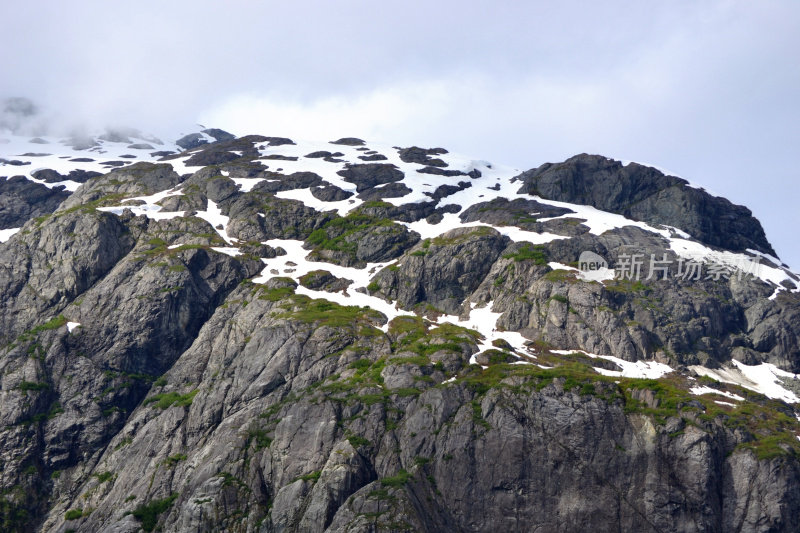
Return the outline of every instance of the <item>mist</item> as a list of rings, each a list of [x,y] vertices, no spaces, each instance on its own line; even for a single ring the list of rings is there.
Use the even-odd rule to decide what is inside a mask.
[[[621,2],[423,2],[413,1],[372,3],[356,1],[288,3],[233,0],[223,3],[203,0],[194,2],[78,3],[16,3],[5,7],[0,49],[4,73],[0,82],[0,97],[24,96],[35,102],[39,111],[26,127],[57,132],[125,125],[164,137],[176,136],[201,124],[241,134],[256,133],[314,139],[354,136],[390,144],[440,146],[456,152],[525,169],[585,152],[658,165],[754,211],[783,261],[800,268],[800,247],[793,236],[800,221],[800,181],[793,159],[800,142],[800,103],[795,92],[800,82],[800,4],[793,1]]]

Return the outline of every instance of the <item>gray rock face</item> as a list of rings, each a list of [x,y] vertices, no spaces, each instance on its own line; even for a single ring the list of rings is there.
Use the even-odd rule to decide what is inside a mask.
[[[221,129],[217,128],[211,128],[202,130],[202,132],[212,137],[217,141],[227,141],[234,140],[236,137],[232,134]]]
[[[116,216],[95,212],[88,216],[75,212],[52,216],[41,223],[35,220],[29,221],[15,237],[0,248],[0,289],[4,297],[0,300],[0,320],[4,324],[2,338],[6,343],[44,319],[53,316],[109,272],[119,259],[128,253],[134,245],[134,241],[125,225]]]
[[[308,273],[300,278],[301,285],[314,290],[322,290],[330,292],[336,292],[345,290],[352,284],[352,280],[335,277],[329,272],[325,270],[316,270]]]
[[[331,141],[330,144],[334,144],[350,146],[362,146],[366,143],[362,140],[357,138],[351,137],[347,137],[345,138],[341,138],[335,141]]]
[[[257,148],[293,143],[278,137],[227,138],[221,132],[216,143],[190,148],[198,170],[181,177],[167,164],[135,164],[90,179],[56,208],[50,198],[6,204],[23,228],[0,248],[0,531],[239,531],[243,532],[504,531],[800,531],[800,429],[792,405],[693,374],[687,365],[770,362],[785,370],[800,371],[800,293],[782,292],[755,277],[677,280],[677,257],[664,236],[629,224],[597,234],[570,210],[532,199],[496,199],[471,206],[442,205],[454,192],[483,185],[445,167],[442,149],[401,149],[401,157],[451,181],[429,189],[430,201],[396,206],[379,200],[404,191],[403,173],[391,164],[354,164],[339,173],[370,201],[342,216],[275,195],[305,187],[322,202],[357,198],[312,172],[281,173]],[[645,220],[673,225],[661,200],[685,206],[687,224],[715,212],[722,221],[697,223],[707,240],[731,231],[727,245],[757,243],[760,228],[740,217],[740,209],[693,193],[672,178],[586,156],[522,174],[523,185],[594,202],[604,200]],[[670,280],[646,276],[650,262],[642,264],[643,279],[585,281],[573,267],[583,251],[594,252],[616,267],[623,252],[670,259]],[[263,260],[287,254],[269,239],[299,239],[318,268],[294,279],[266,276]],[[162,219],[98,211],[97,207],[137,205],[124,199],[180,187],[181,194],[161,199]],[[668,363],[675,371],[658,380],[614,375],[623,363],[568,350]],[[405,224],[426,219],[434,230],[446,213],[458,213],[465,226],[426,240]],[[375,309],[334,303],[347,296],[377,296],[408,312],[390,320]],[[491,340],[441,314],[474,318],[487,311],[499,314]],[[545,244],[511,241],[520,230],[559,235]],[[529,339],[522,349],[498,337],[504,329]],[[204,219],[214,203],[225,223],[215,228]],[[239,178],[267,178],[249,190],[236,184]],[[308,153],[325,164],[343,153]],[[689,387],[702,385],[720,394],[692,394]],[[390,263],[379,271],[356,270],[375,262]],[[342,146],[362,146],[359,139],[341,139]],[[800,393],[800,386],[787,378],[782,385]]]
[[[229,234],[243,241],[262,241],[276,238],[305,239],[315,230],[320,228],[334,217],[331,213],[320,213],[298,201],[278,198],[270,194],[261,194],[257,190],[237,196],[229,205],[228,211],[231,221],[227,229]]]
[[[403,226],[385,219],[381,220],[359,211],[346,217],[333,218],[310,234],[306,240],[306,247],[311,249],[310,257],[314,260],[326,261],[344,266],[362,268],[368,263],[387,261],[396,258],[419,241],[419,235]]]
[[[0,229],[17,228],[21,226],[30,219],[52,213],[65,198],[70,194],[61,187],[50,189],[43,185],[28,180],[21,176],[16,176],[8,179],[0,179]]]
[[[723,427],[694,419],[700,427],[675,419],[663,426],[640,414],[626,414],[613,382],[596,384],[592,396],[567,387],[562,378],[543,382],[533,375],[509,377],[506,388],[474,389],[468,379],[437,386],[443,376],[431,359],[420,366],[402,362],[404,327],[390,327],[387,339],[379,335],[362,349],[352,345],[364,316],[341,328],[327,327],[325,315],[311,324],[291,319],[293,303],[271,296],[280,287],[273,285],[264,293],[245,286],[235,290],[202,329],[197,339],[149,395],[153,398],[192,398],[163,408],[144,401],[97,460],[94,472],[109,472],[103,478],[85,476],[47,517],[44,528],[72,527],[79,531],[136,528],[128,514],[156,501],[169,501],[155,518],[164,530],[374,531],[517,530],[577,531],[583,529],[645,531],[745,531],[790,530],[798,527],[796,509],[800,495],[797,465],[778,459],[763,462],[735,449],[738,436]],[[65,522],[63,513],[80,505],[94,509],[90,515]],[[467,346],[446,356],[463,365],[473,347]]]
[[[449,314],[461,314],[463,305],[468,295],[478,287],[494,262],[509,243],[509,239],[500,235],[496,230],[484,227],[452,230],[431,241],[427,241],[402,261],[402,267],[396,269],[388,268],[381,271],[374,280],[380,288],[380,292],[392,300],[396,300],[402,308],[409,309],[418,304],[425,302]]]
[[[188,134],[175,141],[175,145],[176,144],[185,150],[188,150],[199,147],[208,143],[208,141],[199,133],[191,133],[193,134]]]
[[[143,397],[155,377],[163,373],[191,343],[212,311],[241,280],[260,271],[260,263],[250,260],[241,261],[207,249],[209,225],[203,220],[187,218],[159,222],[78,210],[54,215],[43,222],[26,224],[18,238],[0,248],[5,268],[0,271],[0,283],[4,296],[0,310],[5,346],[0,364],[3,406],[0,410],[0,448],[3,452],[3,487],[17,486],[25,490],[28,498],[16,502],[29,511],[42,510],[53,487],[30,476],[25,469],[35,463],[42,479],[65,468],[85,471]],[[187,244],[170,249],[167,244],[177,236]],[[70,332],[65,326],[67,320],[81,325]]]
[[[175,186],[181,182],[181,177],[176,174],[170,165],[139,162],[125,168],[113,171],[108,174],[91,179],[65,201],[60,207],[60,211],[66,211],[78,209],[88,204],[96,205],[115,204],[122,198],[126,196],[143,196],[153,194]]]
[[[345,200],[351,197],[354,193],[347,191],[345,191],[338,187],[331,185],[325,185],[327,186],[312,187],[311,192],[314,197],[320,200],[328,202],[335,202]]]
[[[401,181],[405,175],[393,165],[387,164],[370,163],[370,164],[349,165],[347,169],[337,172],[347,181],[355,184],[359,193],[377,186],[391,183]]]
[[[63,175],[51,169],[44,169],[32,173],[33,177],[43,180],[48,183],[56,183],[67,180],[83,183],[89,180],[90,178],[100,176],[101,173],[89,171],[77,170],[70,171],[67,175]],[[92,162],[92,158],[75,158],[84,161]]]
[[[581,154],[559,164],[549,163],[523,173],[517,178],[524,184],[519,191],[550,199],[592,206],[654,224],[664,224],[680,228],[704,243],[735,251],[744,251],[749,248],[775,255],[760,224],[746,207],[734,205],[726,199],[712,196],[703,190],[690,187],[686,181],[673,176],[667,176],[655,169],[634,163],[624,166],[619,162],[604,157]]]
[[[440,159],[431,157],[432,156],[445,154],[449,152],[443,148],[437,148],[425,149],[414,146],[407,148],[401,149],[399,153],[401,160],[408,163],[416,163],[426,165],[430,167],[447,167],[446,163]]]
[[[386,185],[378,188],[367,189],[357,195],[359,198],[367,202],[376,201],[386,198],[397,198],[405,196],[413,191],[412,189],[401,183],[390,183]]]

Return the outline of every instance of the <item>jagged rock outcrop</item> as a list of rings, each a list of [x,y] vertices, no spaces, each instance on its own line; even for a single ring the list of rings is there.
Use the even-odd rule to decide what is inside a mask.
[[[728,199],[713,196],[701,189],[691,187],[686,180],[672,176],[668,176],[653,168],[634,163],[623,166],[621,162],[595,155],[580,154],[558,164],[547,163],[535,169],[522,173],[516,178],[524,184],[519,191],[554,200],[589,205],[637,220],[680,228],[704,243],[735,251],[753,249],[775,255],[759,222],[746,207],[734,205]]]
[[[22,229],[0,245],[0,529],[11,531],[239,531],[243,532],[346,531],[794,531],[800,529],[800,413],[791,402],[800,385],[783,371],[800,372],[800,278],[764,257],[765,275],[740,275],[731,262],[755,257],[731,251],[772,249],[749,212],[652,169],[585,155],[513,176],[482,162],[451,158],[444,148],[395,148],[402,165],[371,162],[390,158],[353,137],[307,147],[283,137],[235,137],[212,129],[185,140],[187,150],[87,178],[73,195],[12,180],[19,201],[3,203]],[[771,372],[782,399],[700,375],[702,369],[733,377],[735,362]],[[730,261],[716,276],[686,277],[683,268],[698,257]],[[642,257],[640,277],[612,276],[627,254]],[[610,268],[581,271],[579,258],[588,251]],[[595,206],[620,215],[549,203],[547,198]],[[104,142],[134,141],[141,133],[109,132]],[[69,177],[46,172],[41,179]]]
[[[0,178],[0,229],[16,228],[20,227],[27,221],[33,218],[46,215],[52,213],[69,194],[63,187],[48,188],[43,185],[30,181],[21,176],[15,176],[10,178]]]
[[[48,519],[48,527],[92,531],[106,526],[118,531],[137,531],[148,506],[164,530],[261,529],[279,531],[460,530],[525,530],[574,531],[587,528],[649,531],[793,529],[798,517],[789,511],[799,504],[798,467],[779,458],[763,462],[736,448],[739,437],[722,425],[675,420],[661,427],[629,406],[613,381],[596,383],[593,395],[569,389],[566,382],[541,371],[500,380],[507,385],[483,389],[474,370],[452,384],[436,386],[444,376],[438,367],[464,366],[473,341],[468,331],[448,331],[439,339],[435,327],[421,338],[427,343],[442,342],[443,350],[414,360],[402,357],[414,345],[402,339],[418,335],[414,324],[398,322],[366,344],[358,328],[369,328],[373,318],[335,307],[314,315],[284,286],[274,284],[262,289],[245,286],[232,293],[187,351],[142,404],[99,459],[95,471],[105,475],[88,478],[60,502]],[[89,507],[92,513],[65,522],[65,512]],[[464,348],[452,346],[460,338]]]
[[[489,227],[454,229],[432,240],[425,241],[418,249],[403,259],[401,267],[389,267],[381,271],[373,280],[379,288],[380,292],[392,300],[396,300],[402,308],[410,309],[419,304],[426,303],[448,314],[460,314],[469,294],[476,289],[510,241]]]

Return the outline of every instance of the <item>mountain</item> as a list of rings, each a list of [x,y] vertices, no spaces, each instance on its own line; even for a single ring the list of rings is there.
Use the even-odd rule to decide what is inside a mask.
[[[744,208],[649,166],[584,154],[524,171],[452,154],[442,148],[388,147],[354,138],[317,142],[204,130],[170,143],[124,128],[78,138],[30,137],[15,129],[0,136],[0,416],[0,525],[4,531],[797,531],[800,525],[800,277],[776,258],[759,222]]]

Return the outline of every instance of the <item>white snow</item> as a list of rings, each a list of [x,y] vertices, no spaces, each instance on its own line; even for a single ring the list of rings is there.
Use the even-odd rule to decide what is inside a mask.
[[[274,258],[261,260],[265,265],[260,276],[253,279],[253,283],[263,283],[272,277],[281,276],[288,276],[298,281],[300,277],[314,270],[325,270],[337,277],[354,281],[344,293],[334,293],[323,291],[315,291],[299,285],[296,292],[315,298],[323,298],[344,305],[353,305],[369,307],[383,313],[390,320],[397,316],[406,313],[396,308],[394,304],[385,301],[377,297],[358,292],[354,289],[364,288],[368,285],[372,276],[390,263],[369,263],[366,268],[360,269],[340,266],[325,262],[310,261],[305,258],[309,252],[302,248],[303,241],[282,239],[273,239],[262,243],[275,248],[279,247],[284,249],[288,254]],[[389,325],[385,325],[382,329],[386,331]],[[280,274],[273,274],[273,270]]]
[[[642,361],[630,362],[611,356],[603,356],[596,356],[613,362],[622,368],[622,371],[612,371],[597,367],[594,369],[599,373],[608,376],[653,379],[658,379],[674,370],[668,365],[653,361]]]
[[[69,333],[73,333],[71,332],[76,328],[81,326],[81,324],[77,322],[67,322],[66,326],[68,330]]]
[[[423,219],[413,223],[399,222],[407,227],[411,230],[420,234],[423,239],[428,238],[433,238],[453,229],[471,227],[490,227],[507,236],[514,242],[530,242],[533,244],[544,244],[554,240],[567,238],[568,237],[547,233],[539,233],[523,230],[514,226],[496,226],[480,222],[472,222],[464,223],[459,219],[457,214],[448,213],[443,216],[442,221],[437,224],[431,224]]]
[[[237,240],[228,236],[226,229],[229,222],[229,217],[222,215],[221,211],[215,202],[209,199],[208,198],[206,211],[198,211],[195,216],[207,221],[228,244],[232,244],[237,241]],[[222,226],[221,230],[218,226]]]
[[[782,379],[798,380],[798,375],[784,371],[769,363],[762,363],[758,365],[746,365],[733,359],[729,365],[720,369],[711,369],[697,365],[688,367],[698,374],[708,376],[721,382],[732,383],[765,395],[770,398],[783,400],[789,403],[798,403],[800,399],[792,392],[780,385]]]
[[[262,181],[275,181],[273,180],[266,180],[263,178],[229,178],[239,187],[242,192],[250,192],[254,186],[258,183]]]
[[[9,240],[12,236],[18,232],[22,228],[11,228],[7,229],[0,229],[0,243],[3,243]]]
[[[355,194],[357,185],[346,181],[337,173],[351,164],[393,164],[405,174],[402,183],[412,190],[404,197],[382,199],[394,205],[430,201],[429,194],[441,185],[468,182],[471,186],[442,199],[439,205],[459,204],[461,211],[444,215],[441,223],[431,224],[424,220],[403,224],[425,238],[434,238],[454,228],[488,226],[515,241],[542,244],[570,237],[524,230],[514,226],[496,226],[480,222],[462,223],[458,215],[474,204],[499,198],[535,200],[543,204],[566,208],[573,212],[558,217],[540,218],[540,222],[562,218],[579,218],[595,236],[616,228],[634,226],[668,239],[671,250],[685,259],[721,264],[751,272],[775,287],[774,298],[782,291],[800,292],[800,285],[777,258],[751,250],[746,254],[716,251],[693,241],[685,231],[668,226],[658,228],[589,206],[570,204],[517,193],[523,183],[510,181],[521,172],[516,168],[496,165],[451,153],[431,156],[448,162],[447,170],[480,171],[481,177],[474,179],[468,176],[449,177],[418,172],[426,165],[402,161],[395,147],[368,143],[369,148],[385,156],[387,160],[370,162],[359,159],[366,152],[355,147],[319,142],[297,141],[296,145],[258,146],[261,156],[278,154],[298,158],[299,161],[258,159],[271,171],[287,174],[303,171],[315,172],[330,184]],[[263,260],[264,270],[254,281],[262,283],[275,275],[289,276],[295,279],[313,270],[327,270],[335,276],[354,281],[346,291],[335,293],[311,290],[299,285],[297,293],[333,301],[345,305],[367,306],[383,313],[390,319],[403,314],[393,303],[355,290],[367,286],[375,273],[390,263],[373,263],[364,269],[348,268],[324,262],[308,261],[301,241],[277,239],[264,243],[287,250],[287,255]],[[106,173],[112,170],[100,164],[113,157],[104,153],[128,153],[127,143],[102,142],[100,146],[82,152],[60,144],[57,139],[47,138],[49,144],[30,143],[28,138],[11,136],[3,148],[4,157],[31,163],[14,169],[15,173],[51,188],[62,185],[72,192],[81,185],[69,180],[56,184],[34,179],[31,174],[38,169],[51,168],[65,175],[76,169]],[[767,363],[750,367],[734,360],[727,368],[715,370],[692,366],[696,372],[730,383],[735,383],[784,401],[799,402],[800,398],[782,386],[780,380],[797,378]],[[527,339],[517,332],[498,331],[496,323],[500,315],[490,303],[480,308],[471,307],[467,318],[449,315],[440,316],[436,323],[448,322],[476,330],[485,338],[479,342],[481,351],[493,348],[492,342],[499,339],[509,342],[516,352],[535,357],[526,346]],[[118,205],[99,209],[118,214],[128,207],[135,214],[157,219],[185,216],[184,212],[164,212],[157,202],[169,196],[183,194],[178,187],[151,195],[124,200]],[[596,368],[603,375],[624,377],[657,378],[673,371],[668,365],[652,361],[628,362],[615,357],[586,353],[590,357],[611,360],[622,369],[615,371]],[[309,188],[278,192],[276,196],[299,201],[318,211],[334,211],[343,216],[364,203],[355,196],[340,202],[324,202],[314,197]],[[215,251],[233,256],[241,253],[236,247],[237,240],[227,234],[228,217],[224,216],[215,202],[209,200],[206,210],[196,215],[209,222],[226,242],[227,246],[213,247]],[[550,263],[551,268],[575,271],[579,279],[586,281],[606,281],[614,278],[614,270],[583,271],[560,263]],[[201,167],[187,167],[185,163],[192,154],[188,153],[167,162],[180,174],[192,174]],[[322,151],[342,152],[341,162],[329,162],[321,158],[305,158],[306,153]],[[243,192],[249,192],[263,178],[232,178]],[[719,394],[741,402],[739,396],[705,387],[693,387],[693,394]],[[19,228],[0,230],[0,242],[6,242]],[[144,151],[137,151],[138,158],[130,162],[154,160]],[[780,266],[771,267],[755,262],[759,256]],[[92,157],[92,162],[69,161],[77,157]],[[24,157],[20,154],[43,152],[50,155]],[[180,151],[175,145],[165,145],[157,149]],[[794,290],[780,286],[788,280],[794,284]],[[136,206],[128,205],[135,200],[144,202]],[[69,322],[70,331],[80,324]],[[203,134],[203,138],[213,143],[211,136]],[[221,175],[229,176],[230,172],[222,170]],[[667,175],[676,174],[659,168]]]
[[[163,162],[171,165],[176,173],[180,175],[192,174],[202,167],[187,167],[185,163],[191,156],[192,154],[178,158],[169,160]]]
[[[496,327],[496,322],[502,313],[491,311],[494,302],[490,302],[483,307],[479,308],[471,307],[468,318],[464,319],[453,315],[442,315],[438,317],[437,323],[442,324],[447,322],[479,332],[484,338],[478,342],[479,351],[470,358],[470,364],[476,364],[475,356],[482,351],[497,348],[493,345],[493,341],[501,339],[509,343],[515,351],[535,357],[528,349],[525,343],[530,341],[517,332],[499,331]]]
[[[704,386],[699,386],[690,388],[690,392],[695,395],[714,394],[721,395],[737,401],[743,401],[744,398],[735,394],[725,391],[721,391],[710,387]]]
[[[663,225],[671,231],[675,233],[679,237],[686,239],[691,239],[692,237],[691,235],[684,231],[676,227],[667,225]]]
[[[234,257],[241,255],[241,253],[238,248],[232,247],[211,247],[212,250]]]
[[[518,198],[534,199],[544,204],[567,208],[575,212],[558,217],[544,218],[539,221],[561,218],[584,218],[591,233],[598,235],[608,230],[629,226],[635,226],[668,238],[676,235],[686,237],[686,233],[674,228],[655,228],[645,223],[631,220],[619,215],[602,211],[590,206],[584,206],[542,199],[536,196],[516,193],[522,183],[510,181],[521,172],[512,167],[499,166],[451,153],[434,156],[442,159],[448,163],[447,170],[459,170],[466,172],[476,169],[481,172],[481,177],[476,179],[465,176],[450,177],[418,173],[426,165],[403,162],[395,148],[369,143],[371,148],[386,156],[387,160],[376,162],[382,164],[393,164],[403,172],[406,178],[401,182],[413,191],[402,197],[382,199],[394,205],[430,201],[430,197],[424,193],[433,191],[441,184],[454,184],[460,181],[469,182],[471,186],[442,199],[440,205],[457,204],[461,206],[461,212],[476,203],[490,201],[497,198],[513,199]],[[336,173],[345,168],[347,163],[359,164],[366,163],[357,157],[364,154],[352,147],[302,141],[297,141],[297,145],[289,145],[261,148],[262,155],[276,154],[298,157],[299,161],[269,160],[259,160],[264,164],[275,167],[285,174],[300,171],[310,171],[318,174],[326,181],[348,191],[355,191],[355,184],[346,181]],[[537,245],[568,237],[554,234],[526,231],[514,226],[495,226],[480,222],[462,223],[457,214],[445,214],[440,224],[430,224],[425,220],[404,224],[424,238],[432,238],[457,227],[490,226],[517,242],[527,241]],[[346,202],[320,202],[306,190],[278,192],[279,197],[299,200],[318,210],[336,209],[341,216],[364,203],[354,197]],[[343,152],[342,163],[330,163],[321,158],[304,158],[307,153],[322,150]],[[607,273],[603,273],[600,279],[606,279]]]
[[[726,266],[732,276],[747,275],[751,274],[760,279],[776,286],[776,292],[771,298],[776,297],[777,291],[788,290],[780,286],[781,282],[788,281],[794,284],[796,288],[790,292],[800,292],[800,288],[792,278],[789,271],[785,268],[768,266],[746,254],[714,250],[700,243],[680,238],[669,238],[670,247],[678,256],[694,261]],[[705,271],[704,276],[709,274]]]
[[[657,379],[673,371],[673,369],[668,365],[654,361],[645,361],[641,360],[634,362],[626,361],[616,357],[589,353],[582,350],[549,350],[557,354],[566,355],[572,353],[581,353],[592,358],[599,358],[611,361],[623,369],[620,371],[613,371],[598,367],[593,369],[604,376],[610,376],[634,378]]]
[[[537,219],[541,222],[566,218],[573,218],[584,219],[583,225],[589,228],[590,233],[600,235],[609,230],[632,226],[669,238],[676,233],[668,227],[664,229],[656,228],[644,222],[635,221],[618,214],[606,212],[591,206],[567,203],[544,199],[538,196],[518,195],[534,199],[541,203],[569,209],[575,212],[553,217]]]
[[[184,216],[184,211],[172,212],[167,212],[161,211],[163,207],[155,203],[170,196],[183,195],[182,191],[172,188],[151,195],[128,198],[122,201],[122,205],[96,208],[99,210],[112,213],[117,215],[121,215],[125,209],[130,209],[136,216],[143,215],[155,220],[161,220]],[[134,201],[143,201],[146,203],[139,205],[125,205],[126,203]]]
[[[52,169],[66,176],[73,170],[80,170],[107,173],[114,169],[101,164],[110,159],[116,159],[110,153],[126,154],[132,151],[126,147],[131,143],[98,140],[99,146],[84,150],[76,150],[54,136],[42,136],[46,144],[32,143],[30,136],[18,136],[4,130],[3,135],[8,142],[4,143],[2,158],[19,160],[31,164],[14,167],[14,175],[22,175],[27,179],[50,188],[64,186],[66,190],[73,192],[82,184],[71,180],[49,183],[33,177],[33,173],[43,169]],[[126,166],[141,161],[156,161],[147,151],[137,151],[137,159],[126,160]],[[159,146],[158,150],[180,151],[180,148],[173,144]],[[73,161],[77,158],[90,158],[94,161]],[[153,139],[140,139],[151,143]],[[24,155],[22,154],[47,154],[45,155]]]
[[[345,216],[353,207],[356,203],[361,201],[353,198],[335,202],[328,202],[320,200],[313,196],[310,188],[305,188],[279,192],[274,195],[280,198],[300,201],[309,207],[322,212],[334,210],[341,216]]]
[[[576,272],[577,278],[586,281],[593,281],[600,282],[615,279],[615,272],[613,269],[605,268],[584,271],[571,266],[555,262],[549,262],[548,265],[552,270],[567,270]]]

